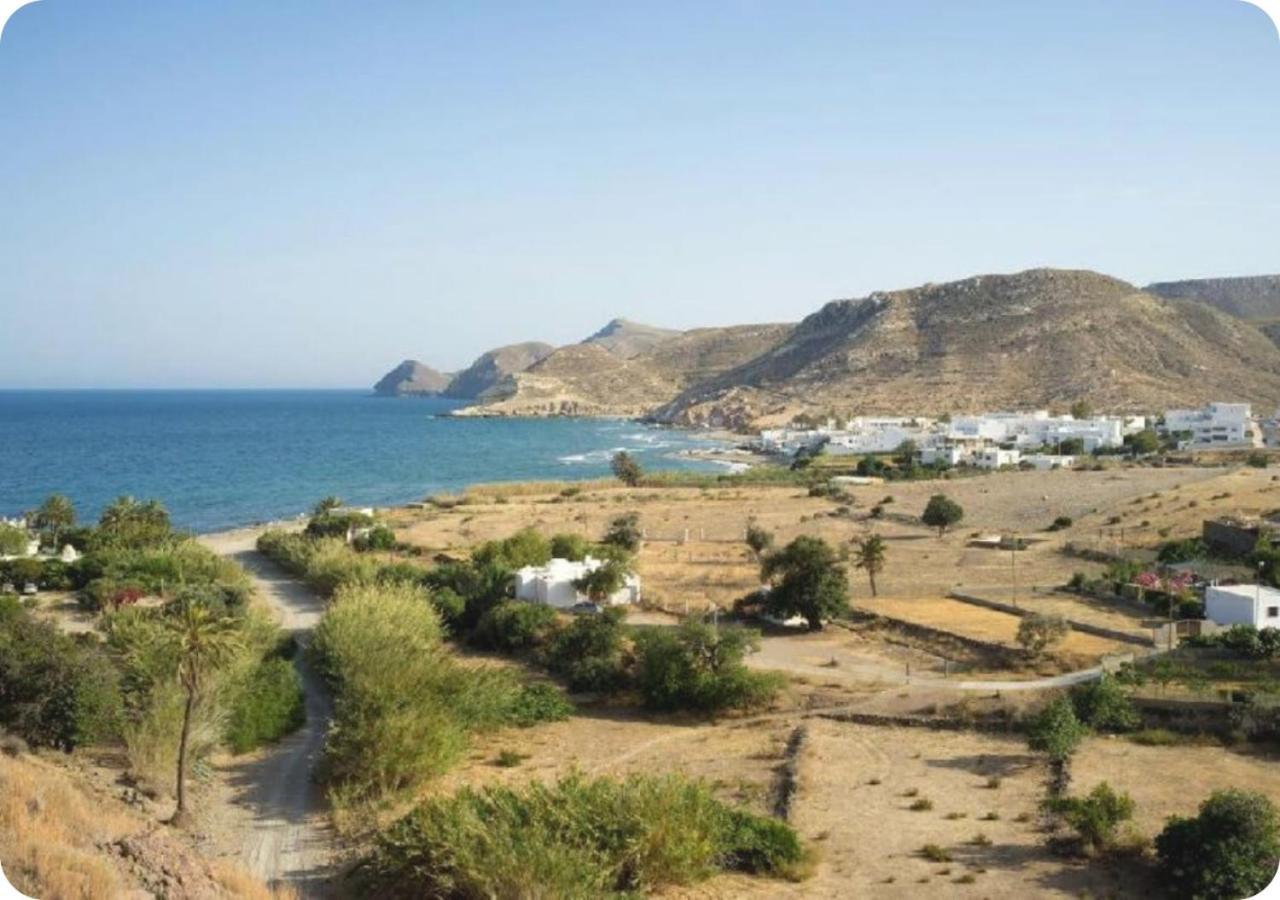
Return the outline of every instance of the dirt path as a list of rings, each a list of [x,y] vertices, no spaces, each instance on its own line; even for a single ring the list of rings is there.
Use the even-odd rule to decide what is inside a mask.
[[[306,700],[306,721],[302,728],[265,752],[232,762],[225,770],[230,787],[242,862],[250,872],[267,883],[288,883],[304,897],[328,896],[334,846],[323,792],[310,776],[319,758],[331,718],[331,702],[324,684],[299,651],[294,661],[302,678]],[[234,559],[252,575],[259,596],[278,613],[281,627],[294,634],[303,649],[324,610],[324,601],[255,551],[256,532],[248,530],[204,537],[202,541],[217,552]]]

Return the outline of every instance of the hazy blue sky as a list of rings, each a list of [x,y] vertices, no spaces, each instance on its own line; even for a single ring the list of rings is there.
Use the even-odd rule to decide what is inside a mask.
[[[493,345],[520,340],[576,341],[615,315],[675,327],[798,319],[831,298],[1036,265],[1097,268],[1140,283],[1156,279],[1280,271],[1280,37],[1261,11],[1236,0],[845,0],[841,2],[605,3],[264,0],[41,0],[12,18],[0,47],[0,386],[365,386],[406,355],[455,368]]]

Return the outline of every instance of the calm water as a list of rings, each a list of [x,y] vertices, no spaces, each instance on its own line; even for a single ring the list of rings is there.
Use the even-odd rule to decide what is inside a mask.
[[[0,391],[0,515],[11,515],[34,506],[55,490],[71,496],[82,518],[96,517],[102,506],[121,494],[163,500],[177,525],[203,532],[301,513],[322,496],[333,494],[357,505],[385,505],[420,499],[426,495],[486,481],[589,478],[607,473],[611,452],[624,447],[649,468],[706,468],[713,464],[677,458],[678,450],[708,445],[690,434],[610,420],[457,419],[435,416],[458,405],[441,399],[378,399],[359,391]]]

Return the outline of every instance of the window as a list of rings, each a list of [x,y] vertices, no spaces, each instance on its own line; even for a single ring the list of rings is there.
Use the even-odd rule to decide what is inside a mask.
[[[1280,607],[1275,606],[1267,607],[1266,616],[1268,618],[1280,618]]]

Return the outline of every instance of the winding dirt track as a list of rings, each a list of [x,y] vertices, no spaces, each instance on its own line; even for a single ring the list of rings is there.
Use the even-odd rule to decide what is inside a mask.
[[[270,884],[289,884],[303,897],[322,897],[330,894],[334,843],[322,790],[312,779],[312,770],[319,759],[332,714],[331,700],[321,678],[306,664],[305,653],[299,652],[294,659],[305,689],[306,722],[297,732],[260,754],[232,764],[228,771],[234,804],[242,809],[245,821],[241,855],[243,865],[255,876]],[[252,575],[259,596],[278,613],[281,627],[293,634],[303,649],[324,610],[324,601],[255,551],[256,530],[206,536],[201,540],[214,551],[236,560]]]

